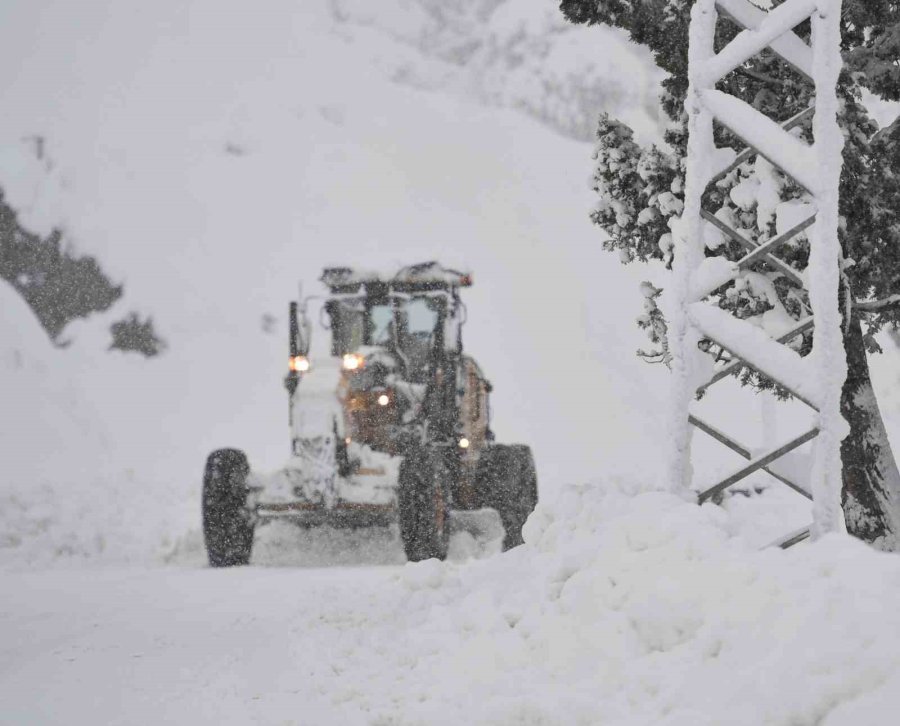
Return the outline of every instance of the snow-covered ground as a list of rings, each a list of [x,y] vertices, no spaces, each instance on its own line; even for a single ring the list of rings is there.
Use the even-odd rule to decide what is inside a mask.
[[[0,723],[36,723],[553,724],[702,725],[816,724],[830,726],[889,723],[900,703],[900,560],[839,537],[790,551],[750,549],[734,536],[734,522],[717,506],[700,507],[623,482],[605,481],[603,486],[573,488],[552,505],[543,505],[527,525],[527,544],[502,556],[462,564],[431,561],[408,566],[305,568],[283,555],[277,566],[221,571],[192,568],[69,569],[5,574],[0,613]],[[385,538],[368,549],[389,561],[393,541]]]
[[[880,722],[897,711],[900,568],[892,558],[839,539],[785,553],[757,548],[808,519],[807,504],[782,488],[701,508],[649,491],[658,481],[664,370],[640,363],[633,353],[646,342],[632,321],[643,305],[637,282],[659,271],[624,267],[600,249],[598,231],[590,225],[590,146],[577,140],[585,103],[623,115],[648,138],[656,132],[647,101],[658,78],[643,53],[604,28],[559,29],[553,2],[387,2],[378,14],[370,3],[273,0],[263,12],[237,0],[22,2],[0,6],[0,186],[27,226],[43,233],[59,223],[79,250],[94,254],[126,288],[126,300],[111,313],[67,328],[68,349],[52,349],[27,307],[5,283],[0,290],[0,723],[144,723],[834,724]],[[453,536],[450,562],[405,565],[395,532],[306,532],[274,525],[260,531],[250,569],[207,571],[199,531],[199,477],[207,451],[223,445],[242,445],[256,468],[277,468],[288,451],[284,390],[286,303],[302,282],[306,294],[320,292],[316,278],[324,264],[399,264],[430,259],[473,269],[466,343],[494,383],[494,425],[500,440],[529,442],[535,448],[543,504],[527,526],[527,545],[501,557],[496,537]],[[153,316],[170,349],[156,360],[106,351],[108,322],[132,307]],[[760,405],[727,383],[702,402],[751,448],[763,443],[750,412]],[[891,434],[900,434],[895,348],[875,364]],[[707,477],[735,465],[716,444],[697,438]],[[799,406],[758,413],[772,423],[770,437],[798,422]],[[48,157],[39,161],[24,138],[44,135]],[[568,84],[577,72],[598,80],[589,92]],[[522,47],[542,62],[518,64]],[[746,491],[772,484],[757,477]]]

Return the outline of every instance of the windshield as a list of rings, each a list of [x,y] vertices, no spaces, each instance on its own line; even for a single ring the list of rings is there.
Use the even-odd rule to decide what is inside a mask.
[[[363,346],[373,346],[392,347],[395,333],[395,314],[393,306],[388,302],[381,304],[370,304],[367,308],[365,298],[332,300],[327,303],[326,308],[331,319],[332,337],[332,354],[339,355],[354,352]]]
[[[397,315],[398,325],[398,347],[408,366],[410,376],[414,383],[426,380],[430,359],[430,354],[434,344],[434,339],[440,317],[440,310],[443,303],[443,298],[419,297],[407,300],[399,307]]]
[[[365,332],[365,315],[363,306],[353,303],[357,301],[344,301],[332,300],[327,303],[326,309],[331,319],[332,341],[332,354],[338,356],[355,351],[364,344]]]
[[[364,345],[380,346],[396,349],[410,367],[413,378],[420,378],[427,373],[429,357],[440,318],[441,311],[445,303],[443,298],[434,295],[409,298],[395,298],[382,304],[366,304],[366,298],[345,299],[328,301],[327,309],[331,319],[333,355],[339,355],[354,352]]]
[[[392,343],[394,326],[394,312],[391,306],[387,304],[385,305],[374,305],[369,308],[368,323],[368,333],[366,337],[366,344],[378,346],[388,346]]]
[[[427,298],[415,298],[406,302],[402,309],[404,315],[405,329],[408,334],[417,336],[432,335],[437,326],[438,318],[438,306],[434,304],[434,301]]]

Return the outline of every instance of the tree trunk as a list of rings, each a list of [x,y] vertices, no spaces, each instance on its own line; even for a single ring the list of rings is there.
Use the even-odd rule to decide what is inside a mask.
[[[847,355],[848,375],[842,390],[841,411],[850,426],[850,432],[841,445],[843,476],[842,504],[848,532],[882,550],[889,551],[900,551],[900,477],[871,381],[860,321],[854,317],[844,336],[844,343]]]

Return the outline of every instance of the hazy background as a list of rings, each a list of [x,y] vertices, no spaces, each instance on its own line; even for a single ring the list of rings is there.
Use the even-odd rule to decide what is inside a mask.
[[[255,468],[275,469],[288,453],[285,374],[287,302],[299,293],[322,294],[317,278],[325,264],[393,267],[432,259],[474,271],[465,343],[496,386],[492,404],[498,440],[533,445],[543,494],[620,468],[653,473],[658,454],[659,415],[667,384],[664,369],[643,364],[633,353],[647,342],[632,320],[643,311],[637,282],[660,271],[622,265],[600,248],[602,233],[590,224],[591,131],[601,110],[631,123],[644,142],[659,136],[654,102],[659,76],[646,53],[611,29],[566,26],[553,3],[542,0],[270,1],[261,6],[235,0],[35,2],[7,0],[0,8],[0,188],[26,228],[43,236],[58,226],[71,249],[95,256],[113,281],[124,284],[123,299],[109,311],[66,327],[67,349],[52,348],[28,308],[8,285],[0,282],[0,450],[0,558],[15,564],[65,555],[138,558],[163,556],[198,534],[200,473],[208,451],[228,444],[246,449]],[[157,358],[109,351],[109,324],[130,309],[150,316],[169,348]],[[728,394],[721,405],[726,416],[738,395]],[[317,328],[313,353],[328,340]]]

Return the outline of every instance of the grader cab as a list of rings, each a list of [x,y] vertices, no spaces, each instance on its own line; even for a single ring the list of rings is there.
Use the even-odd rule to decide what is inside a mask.
[[[204,530],[210,562],[214,565],[245,564],[249,559],[254,527],[275,519],[291,519],[304,526],[327,525],[357,527],[397,524],[408,559],[445,558],[449,540],[451,510],[496,509],[505,528],[504,549],[520,544],[522,526],[538,500],[535,467],[529,446],[496,444],[490,426],[490,385],[473,358],[464,353],[462,333],[466,315],[460,292],[473,283],[470,275],[429,263],[402,268],[392,275],[328,267],[320,278],[329,291],[321,309],[323,326],[331,331],[330,355],[310,356],[309,302],[290,304],[289,369],[284,383],[288,393],[291,456],[283,469],[265,476],[252,473],[243,452],[233,449],[218,450],[209,456],[204,479]]]

